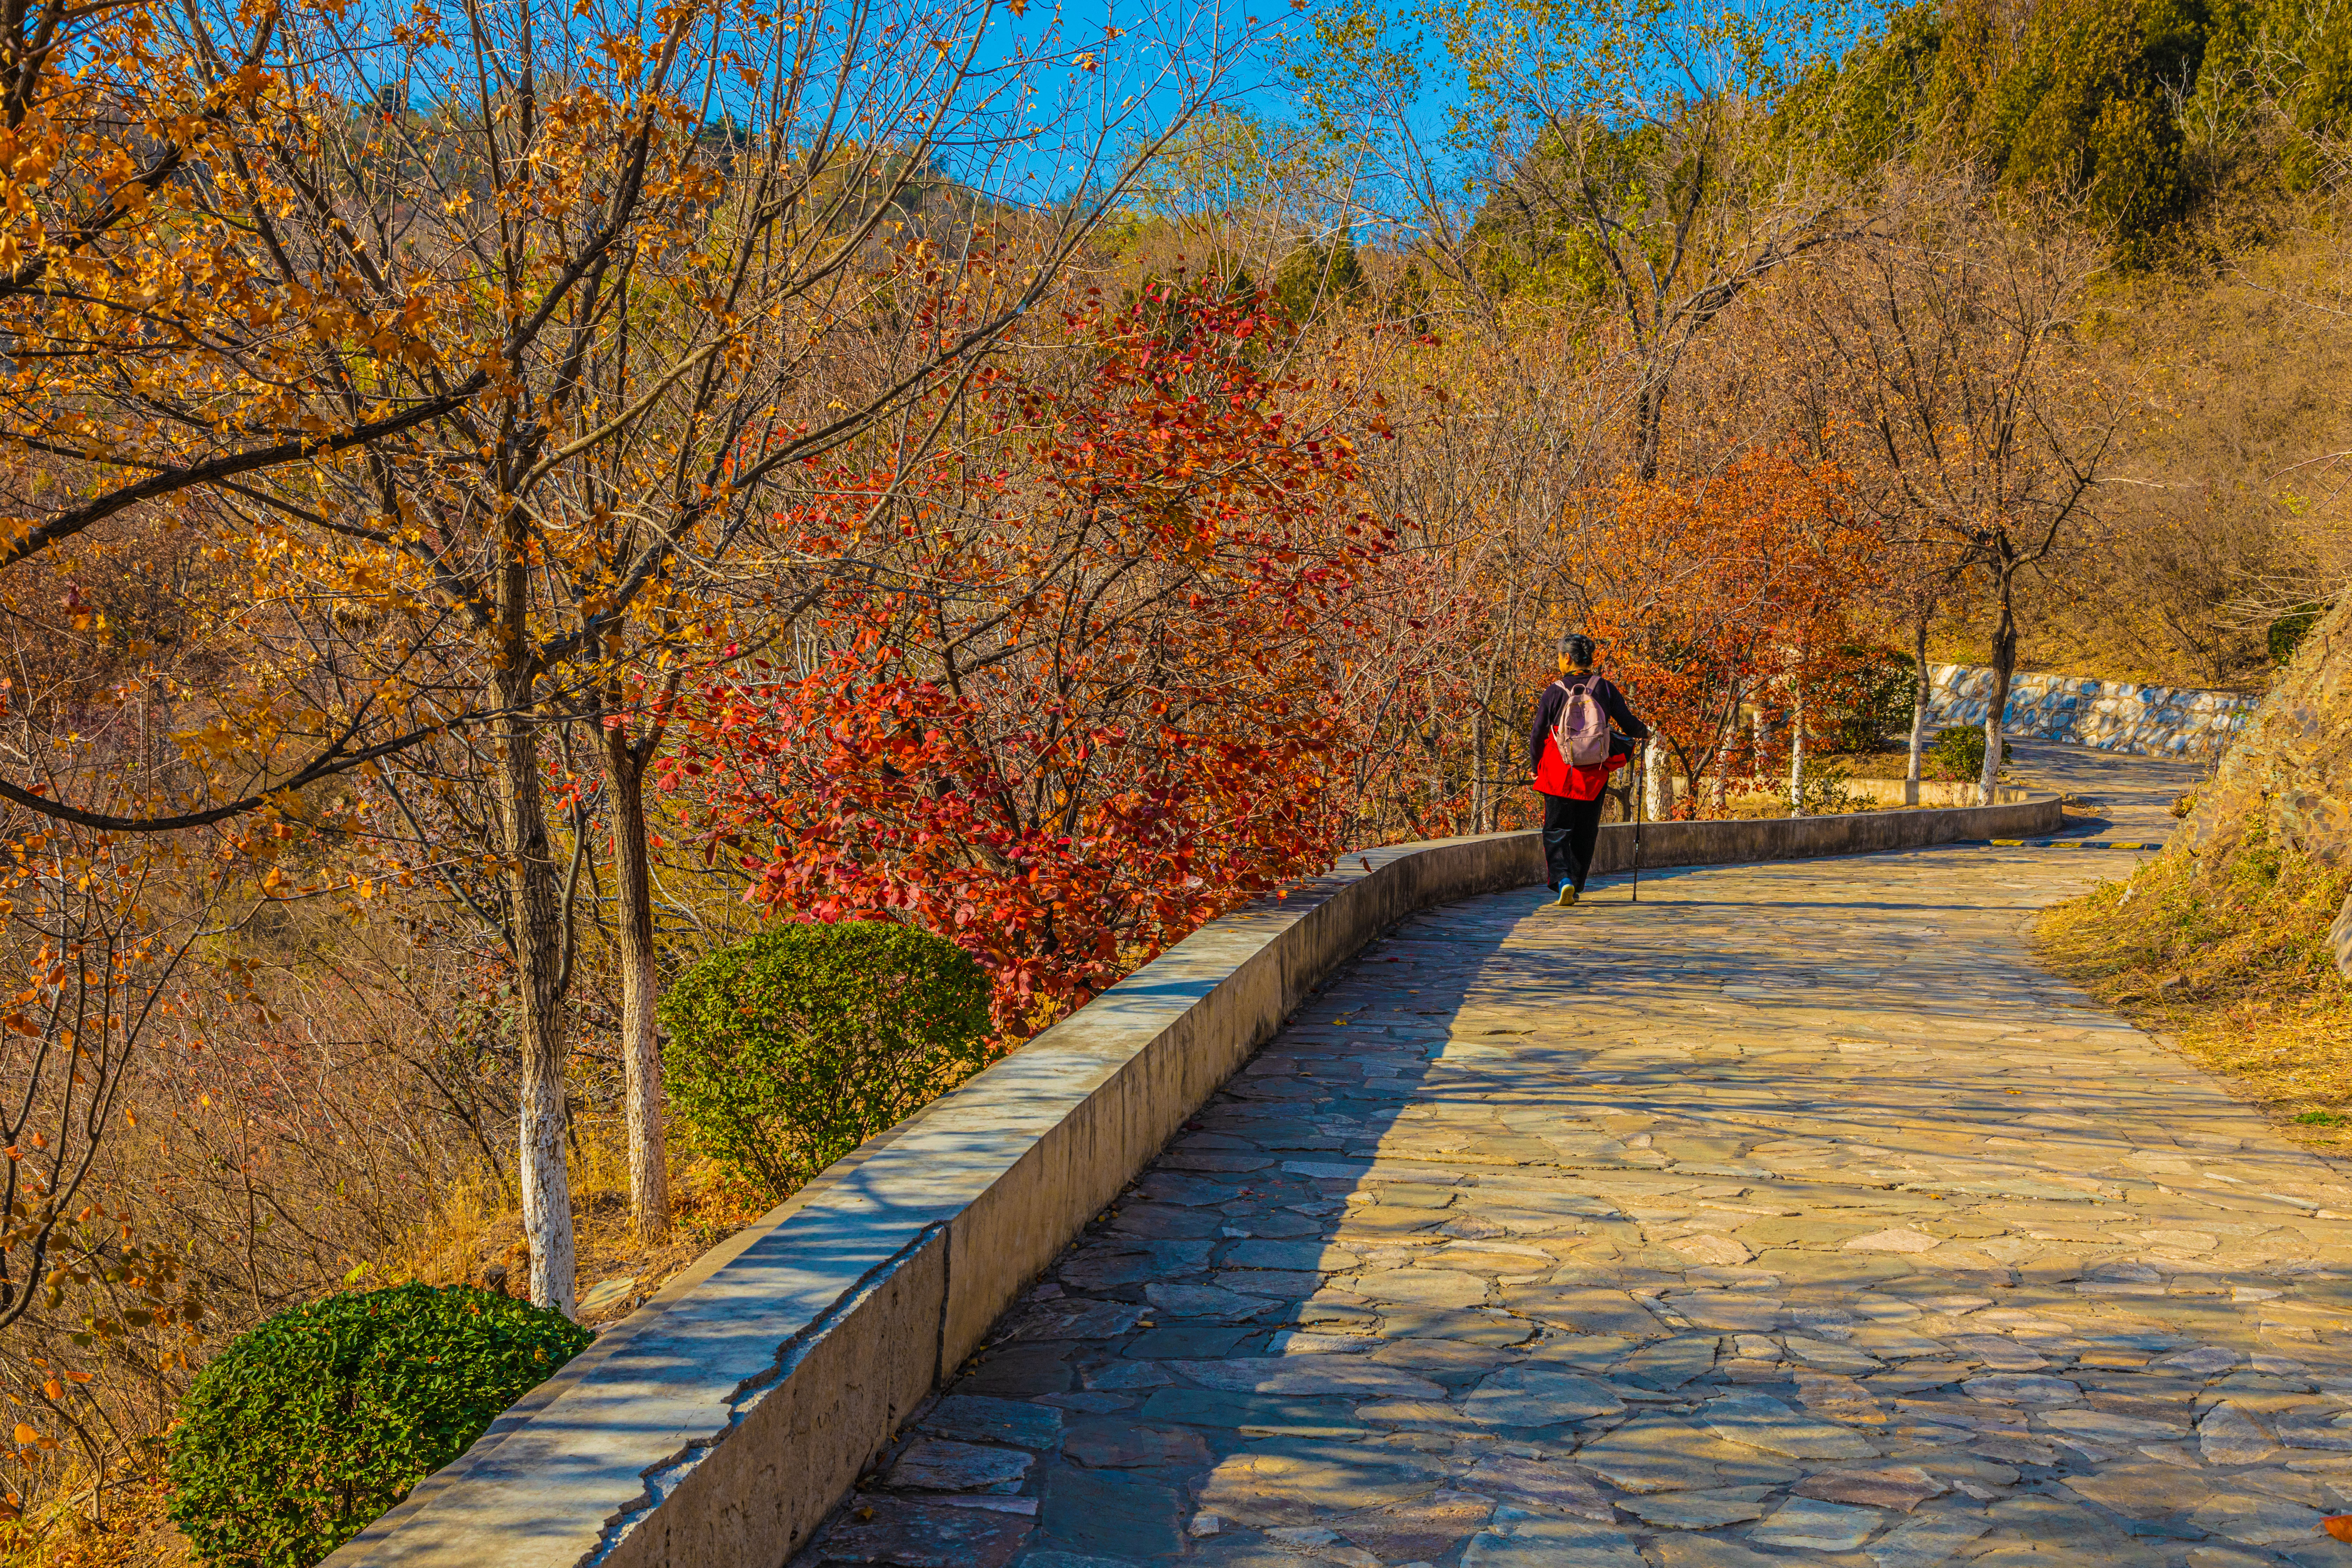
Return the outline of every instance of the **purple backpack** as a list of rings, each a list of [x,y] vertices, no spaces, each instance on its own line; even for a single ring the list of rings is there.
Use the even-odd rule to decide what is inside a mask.
[[[1572,686],[1559,682],[1567,692],[1567,700],[1552,731],[1552,741],[1563,762],[1573,767],[1591,767],[1604,763],[1610,754],[1611,740],[1610,723],[1606,712],[1591,693],[1588,677],[1584,683]]]

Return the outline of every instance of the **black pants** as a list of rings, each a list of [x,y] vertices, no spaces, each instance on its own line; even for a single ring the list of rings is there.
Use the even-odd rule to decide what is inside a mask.
[[[1549,884],[1555,890],[1563,884],[1572,884],[1580,894],[1590,871],[1605,795],[1584,802],[1546,794],[1543,838]]]

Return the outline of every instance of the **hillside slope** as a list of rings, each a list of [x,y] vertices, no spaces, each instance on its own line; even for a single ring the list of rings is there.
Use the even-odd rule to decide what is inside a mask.
[[[2211,1069],[2231,1078],[2245,1094],[2309,1142],[2352,1152],[2352,988],[2338,972],[2334,929],[2352,887],[2352,600],[2320,621],[2210,782],[2197,793],[2171,842],[2126,882],[2110,883],[2045,915],[2039,931],[2045,960]]]

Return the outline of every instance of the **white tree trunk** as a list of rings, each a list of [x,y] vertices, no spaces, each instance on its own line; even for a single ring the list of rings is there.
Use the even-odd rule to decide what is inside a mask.
[[[562,979],[563,910],[545,816],[529,673],[500,671],[496,679],[499,695],[510,716],[499,735],[499,811],[520,1002],[518,1016],[522,1061],[519,1157],[524,1230],[530,1246],[530,1300],[536,1304],[576,1316],[576,1252],[563,1142],[566,1116],[565,1066],[568,1047]]]
[[[1931,687],[1927,658],[1927,623],[1924,616],[1916,625],[1915,639],[1915,705],[1909,740],[1905,794],[1905,805],[1916,807],[1920,803],[1920,790],[1927,719]]]
[[[1674,805],[1674,785],[1670,758],[1654,738],[1643,746],[1643,781],[1645,815],[1651,821],[1666,821],[1672,818]]]
[[[1979,784],[1979,805],[1989,805],[1995,803],[2003,744],[2003,716],[2005,700],[1990,706],[1985,722],[1986,752]]]
[[[1791,688],[1791,709],[1790,729],[1789,815],[1792,817],[1805,816],[1804,792],[1806,753],[1805,745],[1805,700],[1802,687],[1797,686]]]
[[[657,1243],[668,1234],[669,1208],[665,1137],[661,1118],[662,1070],[656,1016],[658,990],[652,918],[649,860],[643,788],[646,753],[636,748],[630,731],[617,724],[604,731],[609,821],[613,841],[618,932],[616,955],[622,981],[621,1044],[625,1070],[625,1102],[632,1205],[639,1239]]]

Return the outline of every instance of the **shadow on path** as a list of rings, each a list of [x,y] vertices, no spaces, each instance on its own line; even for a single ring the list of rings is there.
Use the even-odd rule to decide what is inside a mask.
[[[2352,1563],[2317,1521],[2352,1506],[2352,1279],[2351,1184],[2276,1138],[2207,1079],[2025,960],[2022,913],[2129,862],[1984,847],[1645,874],[1638,907],[1612,878],[1577,911],[1540,910],[1532,889],[1431,910],[1370,949],[1298,1014],[1032,1290],[801,1562],[1081,1568],[1177,1561],[1242,1568],[1425,1563],[1448,1568],[1738,1568],[1801,1561],[1883,1568],[2065,1563],[2202,1568]]]

